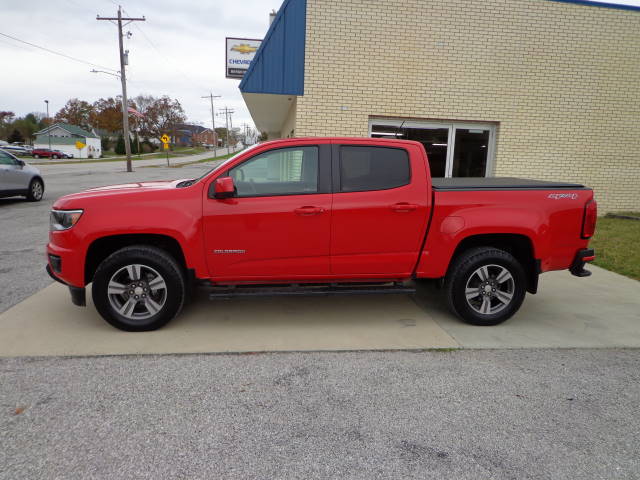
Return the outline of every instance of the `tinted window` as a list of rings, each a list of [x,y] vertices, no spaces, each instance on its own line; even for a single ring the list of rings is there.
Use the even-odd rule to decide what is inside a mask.
[[[394,148],[379,147],[341,146],[340,165],[341,182],[340,191],[347,192],[390,189],[408,184],[410,179],[410,170],[408,154],[405,150]]]
[[[294,147],[269,151],[256,156],[229,171],[229,175],[234,179],[239,197],[254,196],[283,195],[314,193],[318,192],[318,146]]]

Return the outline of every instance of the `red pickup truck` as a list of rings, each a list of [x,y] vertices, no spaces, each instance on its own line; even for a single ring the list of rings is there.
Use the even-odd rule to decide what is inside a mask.
[[[266,142],[248,148],[196,179],[128,184],[96,188],[58,198],[52,209],[47,271],[53,278],[69,286],[74,304],[85,305],[85,285],[92,283],[93,304],[108,323],[127,331],[157,330],[178,314],[195,286],[207,287],[212,298],[263,295],[302,295],[412,293],[415,279],[439,279],[453,313],[475,325],[494,325],[511,317],[520,307],[526,292],[536,293],[539,273],[567,269],[579,278],[588,275],[583,265],[595,257],[588,245],[595,229],[597,207],[592,190],[581,185],[510,178],[431,178],[424,146],[414,141],[362,138],[300,138]]]

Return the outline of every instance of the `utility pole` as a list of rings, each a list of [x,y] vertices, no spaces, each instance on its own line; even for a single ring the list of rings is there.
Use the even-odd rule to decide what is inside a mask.
[[[211,91],[208,96],[203,96],[200,98],[209,98],[210,100],[211,105],[212,127],[213,135],[212,140],[213,138],[214,152],[214,157],[216,156],[217,146],[217,141],[215,129],[215,113],[213,101],[214,98],[219,98],[222,96],[218,95],[213,95]]]
[[[47,123],[49,123],[48,128],[47,126],[48,132],[48,140],[49,150],[51,150],[51,138],[50,134],[51,128],[51,124],[49,121],[49,100],[44,100],[46,104],[46,108],[47,114],[46,112],[47,118]]]
[[[225,115],[226,125],[227,135],[226,133],[227,153],[230,154],[230,148],[229,144],[230,136],[230,131],[229,127],[231,116],[234,112],[234,110],[229,108],[225,106],[219,114],[222,113]]]
[[[127,172],[132,172],[131,151],[128,116],[128,103],[126,87],[126,75],[125,68],[128,63],[128,50],[126,54],[127,59],[123,50],[123,32],[122,34],[123,21],[127,22],[123,25],[136,21],[146,21],[145,17],[140,18],[126,17],[122,17],[122,8],[118,5],[117,17],[104,17],[96,16],[97,20],[117,21],[119,46],[120,66],[120,76],[122,87],[122,100],[123,128],[127,167]]]

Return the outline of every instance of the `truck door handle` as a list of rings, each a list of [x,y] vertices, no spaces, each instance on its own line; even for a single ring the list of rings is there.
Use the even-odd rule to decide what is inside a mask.
[[[413,204],[402,202],[403,203],[398,203],[393,205],[390,207],[393,211],[398,212],[408,212],[416,210],[419,206],[417,204]]]
[[[306,216],[314,215],[323,213],[324,209],[320,207],[312,206],[302,206],[304,207],[296,208],[294,211],[297,215]]]

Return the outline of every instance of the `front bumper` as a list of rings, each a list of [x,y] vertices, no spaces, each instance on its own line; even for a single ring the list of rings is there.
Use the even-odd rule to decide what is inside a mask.
[[[71,299],[73,304],[77,306],[86,306],[86,291],[84,287],[78,287],[68,284],[54,274],[49,264],[46,265],[46,270],[50,277],[54,280],[68,287],[71,295]]]
[[[595,254],[593,249],[580,249],[577,253],[569,269],[572,275],[579,277],[585,277],[590,276],[592,272],[584,269],[585,263],[591,261],[595,259]]]

